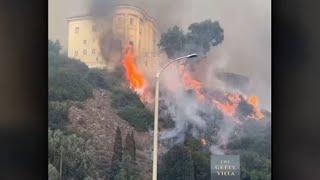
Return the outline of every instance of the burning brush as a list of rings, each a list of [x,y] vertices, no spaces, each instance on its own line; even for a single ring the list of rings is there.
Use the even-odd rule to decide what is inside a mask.
[[[163,80],[166,87],[161,89],[161,102],[160,107],[166,107],[159,112],[166,114],[170,114],[175,127],[171,129],[166,129],[162,131],[161,140],[173,138],[170,144],[183,141],[185,132],[191,131],[193,136],[199,138],[202,145],[206,147],[224,152],[227,146],[228,138],[235,128],[241,127],[243,123],[251,120],[259,122],[266,117],[259,107],[259,99],[256,95],[248,96],[240,92],[230,92],[218,90],[208,90],[201,81],[194,79],[187,63],[172,67],[175,75],[171,76],[169,81]],[[137,67],[133,44],[131,41],[124,51],[123,66],[125,70],[126,76],[130,89],[138,94],[142,102],[148,107],[152,106],[154,96],[150,86],[153,82],[149,82],[146,74]],[[198,136],[203,132],[210,134],[205,136]],[[176,78],[176,82],[172,81],[172,77]],[[223,116],[217,117],[218,113]]]

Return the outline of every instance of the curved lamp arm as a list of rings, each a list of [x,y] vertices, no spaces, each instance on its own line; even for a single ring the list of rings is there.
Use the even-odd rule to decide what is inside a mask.
[[[194,54],[191,54],[177,58],[171,61],[170,61],[163,66],[157,73],[156,76],[159,77],[162,72],[171,64],[175,62],[180,61],[185,59],[189,59],[193,58],[198,57],[198,54],[192,53]]]

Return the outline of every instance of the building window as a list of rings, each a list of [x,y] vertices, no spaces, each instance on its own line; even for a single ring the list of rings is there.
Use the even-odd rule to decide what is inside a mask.
[[[87,44],[87,40],[83,40],[83,44],[87,45],[85,44]]]
[[[97,31],[97,27],[98,26],[94,25],[92,27],[92,32],[96,32]]]
[[[95,49],[92,49],[92,55],[95,55],[96,51],[95,53]]]
[[[83,55],[87,55],[87,50],[85,48],[83,51]]]
[[[78,34],[79,32],[79,27],[75,27],[75,33]]]
[[[99,58],[97,56],[96,59],[97,63],[99,60]]]
[[[92,42],[95,43],[95,38],[93,38]]]
[[[130,25],[134,25],[134,19],[132,18],[130,18]]]
[[[78,55],[78,51],[75,51],[74,54],[75,57],[79,56]]]

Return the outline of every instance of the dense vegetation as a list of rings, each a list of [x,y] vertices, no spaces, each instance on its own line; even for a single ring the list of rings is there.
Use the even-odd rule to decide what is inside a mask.
[[[153,123],[153,118],[152,114],[144,105],[140,100],[138,96],[130,90],[128,89],[114,88],[113,92],[111,97],[112,105],[114,108],[118,109],[118,115],[122,118],[126,120],[134,127],[139,131],[145,131],[152,127]]]
[[[202,180],[206,180],[210,179],[210,155],[208,147],[202,145],[200,141],[189,136],[188,136],[183,144],[177,145],[169,150],[162,158],[163,160],[159,172],[159,179],[167,180],[168,179],[176,180],[181,179]],[[228,146],[228,150],[227,154],[240,154],[241,180],[271,180],[271,151],[270,146],[271,140],[270,134],[265,134],[265,135],[253,137],[244,137],[232,138]]]

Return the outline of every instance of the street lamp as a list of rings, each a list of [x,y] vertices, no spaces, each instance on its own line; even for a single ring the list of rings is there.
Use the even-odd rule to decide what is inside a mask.
[[[155,98],[155,102],[154,121],[154,127],[153,146],[153,169],[152,180],[157,180],[157,161],[158,143],[158,125],[159,103],[159,81],[161,73],[171,64],[174,62],[176,62],[182,60],[186,60],[198,57],[198,54],[193,53],[185,56],[180,57],[170,61],[162,68],[156,73],[156,79]]]

